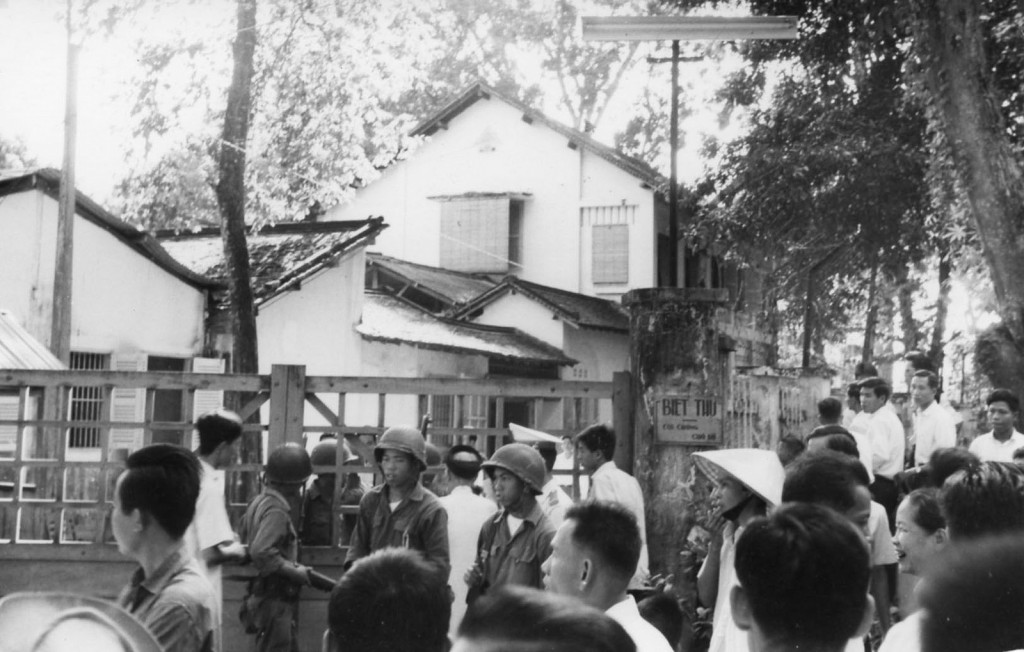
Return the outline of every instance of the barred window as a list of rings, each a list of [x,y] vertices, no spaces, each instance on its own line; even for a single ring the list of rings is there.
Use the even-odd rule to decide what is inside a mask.
[[[71,387],[70,418],[74,421],[94,421],[98,422],[103,420],[103,389],[99,387]],[[69,429],[68,448],[98,448],[100,444],[100,429],[96,427],[75,426]],[[109,368],[109,356],[104,354],[77,352],[70,352],[70,368],[74,370],[103,370]]]

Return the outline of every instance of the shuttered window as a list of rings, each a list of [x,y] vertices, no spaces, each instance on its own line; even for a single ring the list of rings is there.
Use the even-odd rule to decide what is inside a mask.
[[[442,201],[441,208],[440,233],[440,267],[467,272],[504,273],[509,271],[513,256],[518,257],[518,251],[510,251],[510,246],[519,249],[519,234],[510,230],[510,197],[493,198],[455,198]],[[518,229],[522,219],[515,220]]]
[[[596,225],[592,227],[593,243],[592,275],[594,283],[628,283],[628,257],[629,233],[627,224],[617,224],[615,225]]]

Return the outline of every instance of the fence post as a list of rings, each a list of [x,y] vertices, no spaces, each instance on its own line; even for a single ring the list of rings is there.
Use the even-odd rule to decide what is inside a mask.
[[[269,432],[268,430],[268,451],[272,450],[283,443],[290,442],[303,443],[303,435],[305,396],[305,365],[273,365],[271,372]]]

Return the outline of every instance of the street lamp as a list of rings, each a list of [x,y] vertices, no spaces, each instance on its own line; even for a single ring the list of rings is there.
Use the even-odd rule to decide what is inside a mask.
[[[663,16],[614,17],[582,17],[582,32],[584,41],[625,41],[672,40],[672,73],[670,139],[670,159],[669,270],[668,285],[675,288],[678,284],[678,246],[679,234],[677,198],[678,178],[676,155],[678,136],[678,82],[679,40],[737,40],[760,39],[797,39],[797,17],[789,16],[720,17]]]

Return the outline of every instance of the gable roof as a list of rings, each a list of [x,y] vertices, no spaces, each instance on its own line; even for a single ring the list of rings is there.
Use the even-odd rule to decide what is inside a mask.
[[[9,370],[13,369],[36,370],[62,370],[68,368],[25,329],[20,324],[8,310],[0,310],[0,369]]]
[[[257,306],[288,290],[300,289],[302,282],[331,265],[344,253],[366,245],[387,226],[380,217],[357,221],[284,223],[266,226],[256,232],[247,234],[251,278],[255,300]],[[219,229],[207,228],[187,233],[160,232],[162,244],[175,259],[192,270],[223,282],[227,275],[223,246]]]
[[[511,275],[503,279],[491,289],[451,312],[452,318],[463,318],[509,294],[520,293],[541,304],[552,311],[562,320],[576,327],[622,333],[629,333],[628,314],[622,306],[610,300],[576,293],[526,281]]]
[[[494,287],[495,282],[484,275],[461,272],[409,262],[381,254],[367,252],[367,268],[377,268],[395,281],[395,285],[400,284],[416,288],[449,307],[466,303]]]
[[[195,287],[202,289],[210,289],[218,286],[215,282],[187,268],[171,257],[153,236],[140,230],[118,218],[81,192],[75,190],[76,214],[105,230],[134,250],[177,278]],[[0,197],[32,190],[39,190],[59,203],[59,193],[61,177],[60,171],[50,168],[40,168],[27,170],[0,172]]]
[[[668,179],[659,173],[652,167],[639,159],[627,155],[596,140],[588,134],[554,120],[516,99],[501,93],[482,82],[476,82],[456,97],[436,113],[416,126],[410,134],[414,136],[429,136],[443,128],[447,128],[448,123],[479,100],[489,100],[493,96],[522,112],[524,121],[531,124],[537,122],[567,138],[571,148],[581,147],[639,179],[643,184],[657,191],[668,183]]]
[[[540,364],[572,365],[577,362],[556,348],[513,328],[486,326],[436,317],[418,307],[395,296],[368,291],[364,295],[362,319],[356,330],[366,340],[410,345],[420,348],[481,355],[494,359]]]

